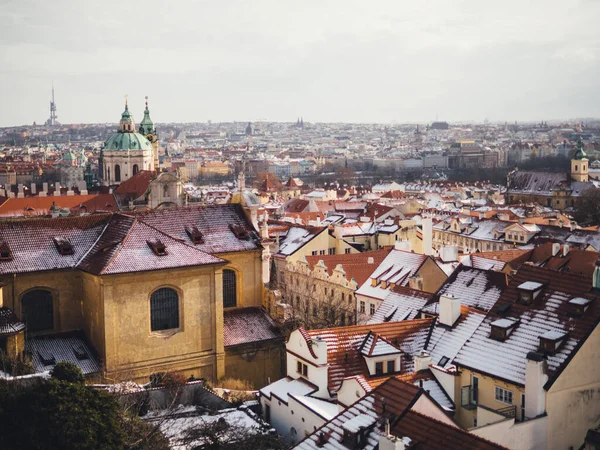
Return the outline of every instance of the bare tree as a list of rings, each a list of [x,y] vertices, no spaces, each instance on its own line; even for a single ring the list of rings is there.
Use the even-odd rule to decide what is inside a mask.
[[[176,440],[175,444],[182,446],[188,450],[238,450],[242,449],[263,450],[283,450],[291,447],[283,438],[268,430],[255,427],[250,427],[238,422],[231,423],[221,417],[215,420],[203,420],[200,424],[186,430],[181,438]]]

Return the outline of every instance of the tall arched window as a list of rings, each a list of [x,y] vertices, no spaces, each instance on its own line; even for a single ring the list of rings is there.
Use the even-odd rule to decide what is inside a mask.
[[[179,300],[177,292],[173,289],[169,288],[160,288],[153,293],[150,300],[151,318],[151,330],[156,331],[172,329],[179,327]]]
[[[236,305],[237,288],[236,287],[236,275],[235,271],[226,269],[223,272],[223,306],[226,308],[231,307],[235,307]]]
[[[45,290],[38,289],[30,291],[23,295],[22,300],[22,311],[23,319],[27,326],[27,331],[32,332],[51,330],[54,328],[53,306],[52,292]]]
[[[120,182],[121,180],[121,174],[120,165],[116,164],[114,168],[115,174],[115,181]]]
[[[136,175],[137,174],[139,169],[138,170],[138,166],[139,165],[135,164],[133,166],[133,175]]]

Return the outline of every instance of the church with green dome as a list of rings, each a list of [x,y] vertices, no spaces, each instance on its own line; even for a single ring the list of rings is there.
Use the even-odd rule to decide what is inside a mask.
[[[146,105],[143,119],[138,130],[136,130],[135,122],[129,110],[127,100],[119,124],[119,130],[106,141],[101,151],[101,164],[100,171],[104,185],[117,185],[127,180],[142,170],[153,171],[158,171],[158,140],[155,127],[151,119],[146,96]]]

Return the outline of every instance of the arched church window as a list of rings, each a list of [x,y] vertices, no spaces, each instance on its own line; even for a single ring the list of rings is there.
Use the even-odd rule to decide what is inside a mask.
[[[236,307],[237,285],[236,274],[234,270],[225,269],[223,272],[223,305],[225,308],[232,307]]]
[[[121,180],[121,171],[120,166],[121,165],[117,164],[114,169],[115,171],[115,180],[116,182],[120,182]]]
[[[135,176],[138,172],[138,166],[139,165],[135,164],[133,166],[133,175]]]
[[[54,329],[53,306],[53,302],[52,293],[47,290],[37,289],[28,292],[22,296],[22,311],[23,319],[27,326],[28,332],[34,332],[50,330]]]
[[[110,181],[110,168],[107,168],[107,175],[106,179]]]
[[[578,167],[579,166],[575,165],[575,171],[578,171]]]
[[[163,197],[168,197],[168,186],[169,185],[165,184],[163,186]]]
[[[169,288],[160,288],[153,293],[150,300],[151,318],[151,330],[156,331],[172,329],[179,327],[179,300],[177,292],[173,289]]]

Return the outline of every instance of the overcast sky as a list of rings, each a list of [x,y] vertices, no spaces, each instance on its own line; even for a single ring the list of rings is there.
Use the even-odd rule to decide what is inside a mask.
[[[546,120],[600,116],[600,0],[540,1],[514,0],[493,1],[427,0],[423,1],[285,0],[166,1],[0,0],[0,127],[46,121],[53,80],[60,123],[118,122],[126,93],[135,119],[141,120],[145,94],[149,96],[153,119],[158,122],[245,121],[253,120],[295,121],[299,115],[309,122],[429,122],[433,120]]]

